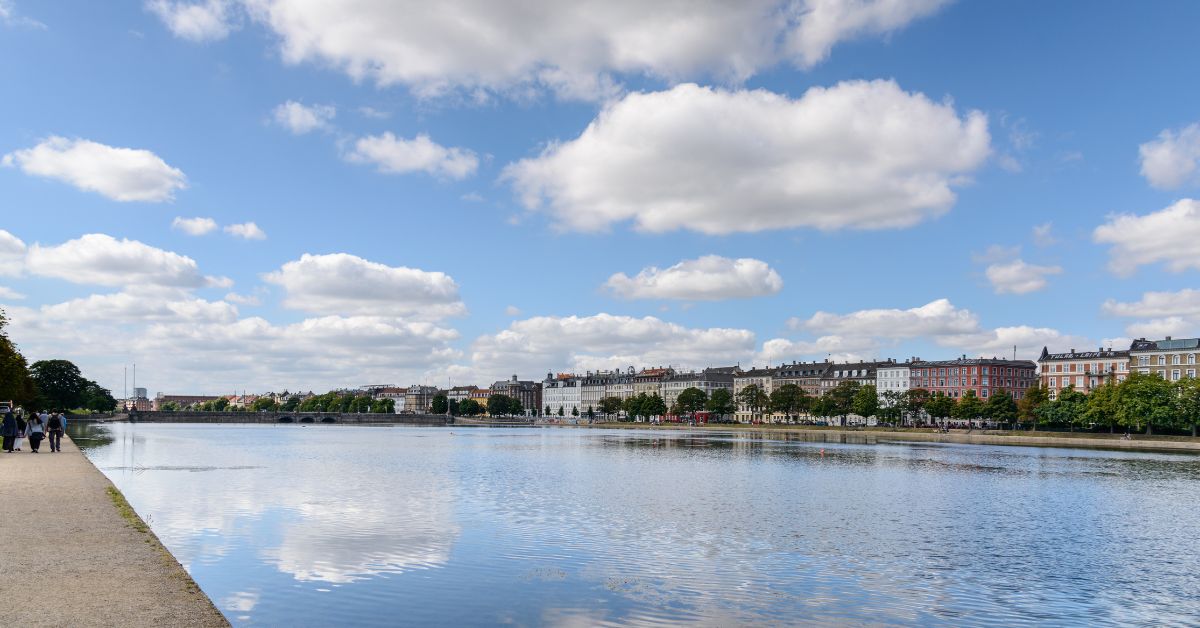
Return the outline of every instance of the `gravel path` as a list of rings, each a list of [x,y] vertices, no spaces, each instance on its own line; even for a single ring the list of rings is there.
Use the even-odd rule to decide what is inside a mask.
[[[0,538],[6,539],[0,554],[0,593],[6,602],[0,610],[0,625],[25,626],[205,626],[229,626],[226,620],[173,557],[133,513],[127,520],[108,492],[112,485],[65,436],[60,453],[51,453],[46,441],[38,454],[29,453],[27,440],[22,452],[0,453]]]

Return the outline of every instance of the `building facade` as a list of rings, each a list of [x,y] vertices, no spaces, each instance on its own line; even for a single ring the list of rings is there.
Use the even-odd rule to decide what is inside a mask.
[[[724,389],[732,393],[735,373],[739,371],[736,367],[713,367],[698,372],[694,371],[673,374],[663,379],[660,385],[661,395],[669,411],[675,404],[680,393],[689,388],[696,388],[705,393],[706,397],[711,397],[712,393],[720,389]]]
[[[1195,338],[1181,339],[1173,339],[1168,335],[1164,340],[1148,341],[1142,337],[1132,342],[1130,349],[1130,368],[1141,374],[1155,374],[1170,381],[1178,381],[1184,377],[1197,377],[1197,360],[1200,355],[1200,339]]]
[[[1016,400],[1022,398],[1027,389],[1037,385],[1036,363],[1026,360],[1012,360],[993,358],[965,358],[943,361],[925,361],[912,363],[910,387],[926,389],[932,393],[941,393],[956,399],[961,397],[969,390],[974,390],[978,398],[985,399],[1002,390],[1008,391]]]
[[[548,416],[561,416],[565,417],[581,415],[583,378],[573,374],[558,374],[548,373],[546,378],[542,383],[542,394],[543,412]]]
[[[540,413],[542,407],[542,383],[529,380],[519,380],[518,376],[514,374],[510,379],[494,382],[491,388],[493,394],[502,394],[518,400],[527,415],[532,415]]]
[[[1069,387],[1086,394],[1102,385],[1124,381],[1129,373],[1130,351],[1099,348],[1095,351],[1077,352],[1073,348],[1068,352],[1051,354],[1045,346],[1038,360],[1040,384],[1047,388],[1050,400],[1056,399],[1059,392]]]
[[[430,412],[433,398],[439,391],[436,387],[421,385],[412,385],[405,391],[405,400],[403,412],[410,414],[426,414]]]
[[[754,408],[742,403],[738,398],[741,392],[750,386],[756,386],[768,396],[772,391],[775,376],[778,369],[768,368],[752,368],[735,375],[733,383],[734,400],[736,405],[735,418],[738,422],[747,423],[759,422],[769,415],[766,408]]]

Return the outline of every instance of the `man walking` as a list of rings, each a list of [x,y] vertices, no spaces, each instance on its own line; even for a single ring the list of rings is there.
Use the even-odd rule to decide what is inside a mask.
[[[53,413],[47,418],[45,423],[48,434],[51,452],[56,452],[60,451],[62,434],[65,430],[66,421],[65,416],[61,411],[57,413]]]
[[[17,422],[15,417],[11,410],[4,413],[3,422],[0,425],[0,436],[2,436],[2,446],[5,452],[13,452],[14,443],[17,432]]]

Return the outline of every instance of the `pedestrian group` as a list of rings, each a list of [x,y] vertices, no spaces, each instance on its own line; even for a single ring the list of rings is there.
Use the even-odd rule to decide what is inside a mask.
[[[22,413],[18,414],[9,409],[4,415],[3,421],[0,425],[0,434],[3,438],[3,450],[8,453],[22,450],[22,441],[27,439],[31,453],[38,453],[43,440],[48,440],[51,452],[61,452],[61,441],[67,425],[67,418],[64,412],[52,412],[46,411],[29,413],[28,418]]]

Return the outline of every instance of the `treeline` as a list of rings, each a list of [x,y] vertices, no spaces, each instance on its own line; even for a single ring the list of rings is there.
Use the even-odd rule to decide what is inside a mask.
[[[524,415],[525,409],[519,399],[503,394],[491,394],[483,405],[474,399],[452,400],[444,393],[437,393],[431,400],[431,413],[436,415],[449,413],[454,416],[462,416],[469,417],[482,415],[486,412],[488,416],[519,416]]]
[[[109,390],[84,377],[77,366],[66,360],[41,360],[29,365],[7,334],[8,318],[0,309],[0,401],[12,401],[14,405],[31,410],[36,409],[60,410],[64,411],[85,410],[96,412],[110,412],[116,409],[118,403]]]

